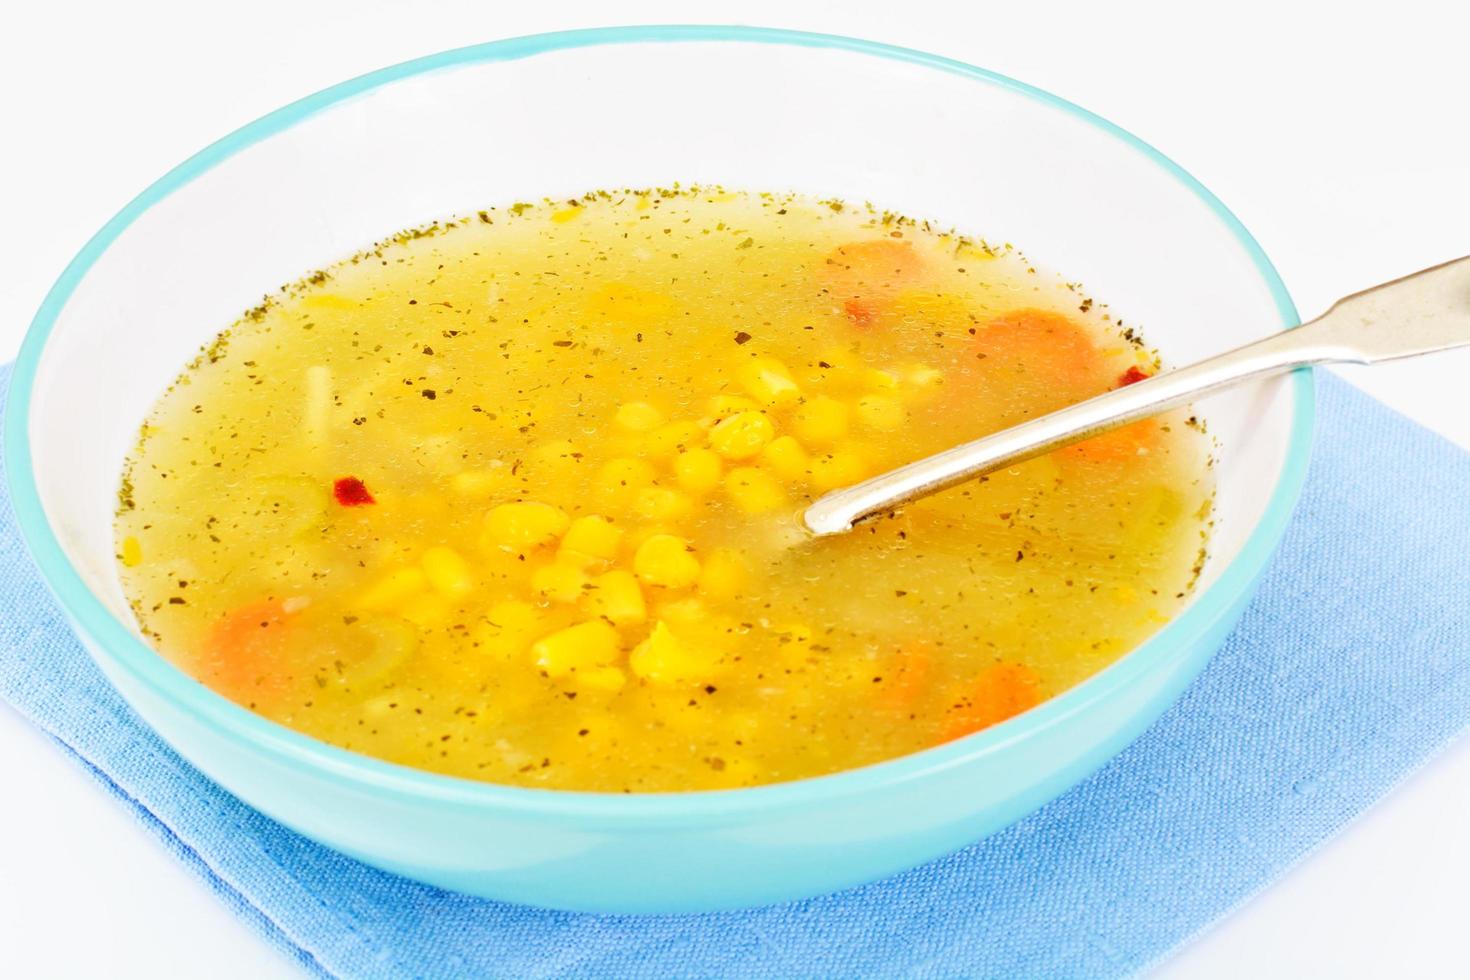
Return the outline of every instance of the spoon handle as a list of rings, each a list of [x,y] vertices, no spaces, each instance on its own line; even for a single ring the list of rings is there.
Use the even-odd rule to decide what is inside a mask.
[[[842,533],[861,519],[974,478],[1190,402],[1203,395],[1245,381],[1320,364],[1345,362],[1367,364],[1470,345],[1470,259],[1469,255],[1345,297],[1313,321],[1197,363],[1166,372],[936,454],[818,498],[802,514],[807,530],[818,536]]]

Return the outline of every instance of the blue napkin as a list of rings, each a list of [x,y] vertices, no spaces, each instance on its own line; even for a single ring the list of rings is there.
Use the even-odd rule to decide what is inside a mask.
[[[324,849],[253,811],[206,780],[146,729],[105,683],[60,619],[18,540],[8,502],[0,499],[0,693],[60,743],[264,936],[312,973],[346,977],[821,976],[1112,977],[1146,968],[1274,879],[1427,759],[1470,719],[1470,456],[1332,377],[1323,375],[1319,390],[1320,435],[1304,498],[1264,585],[1230,641],[1176,707],[1105,768],[1069,793],[1000,834],[907,874],[833,896],[757,910],[682,917],[622,917],[548,912],[459,896],[376,871]]]

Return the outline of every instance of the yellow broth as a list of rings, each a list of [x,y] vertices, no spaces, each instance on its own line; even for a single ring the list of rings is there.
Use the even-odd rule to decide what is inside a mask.
[[[1078,683],[1138,644],[1182,605],[1203,555],[1211,495],[1204,436],[1192,418],[1147,421],[957,488],[832,539],[804,540],[794,515],[820,493],[1150,374],[1155,359],[1102,305],[1013,252],[869,208],[799,197],[692,190],[588,194],[583,200],[489,210],[402,234],[280,292],[217,338],[159,400],[125,469],[116,526],[121,577],[141,627],[160,652],[207,685],[270,719],[348,749],[437,772],[521,786],[631,792],[743,786],[830,773],[916,751],[996,723]]]

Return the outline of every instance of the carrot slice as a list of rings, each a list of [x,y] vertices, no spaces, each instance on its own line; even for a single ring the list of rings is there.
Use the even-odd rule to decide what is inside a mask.
[[[952,705],[941,728],[938,741],[947,742],[984,729],[1030,709],[1040,702],[1039,678],[1034,671],[1023,665],[1011,663],[997,663],[985,669]]]
[[[889,288],[919,279],[925,268],[924,260],[910,242],[891,238],[880,238],[843,244],[827,256],[827,265],[835,278],[877,289]]]
[[[227,614],[213,625],[205,641],[203,651],[203,678],[209,686],[239,703],[248,705],[277,697],[285,691],[290,677],[281,669],[283,642],[288,631],[291,617],[280,599],[267,599],[245,605]]]
[[[1102,352],[1095,346],[1086,325],[1063,314],[1026,307],[1000,315],[971,328],[972,335],[950,348],[951,357],[939,395],[922,409],[935,420],[960,426],[956,432],[968,439],[1061,408],[1104,392],[1113,381]],[[984,397],[987,392],[1005,397]]]
[[[1162,431],[1157,419],[1147,418],[1059,450],[1062,458],[1078,459],[1096,462],[1120,462],[1143,454],[1151,450],[1158,442]]]
[[[1061,314],[1037,309],[1021,309],[994,318],[976,332],[972,353],[976,359],[1016,364],[1027,373],[1077,393],[1095,393],[1101,373],[1101,356],[1084,326]]]
[[[1159,441],[1161,430],[1158,420],[1150,417],[1074,445],[1061,451],[1064,458],[1083,459],[1098,462],[1115,462],[1138,456],[1151,450]],[[1153,376],[1134,364],[1118,377],[1116,387],[1126,387]]]
[[[898,290],[923,278],[926,263],[910,242],[888,238],[882,238],[849,243],[839,246],[827,255],[818,273],[819,280],[836,300],[841,301],[843,314],[856,328],[872,327],[891,303],[892,297]]]

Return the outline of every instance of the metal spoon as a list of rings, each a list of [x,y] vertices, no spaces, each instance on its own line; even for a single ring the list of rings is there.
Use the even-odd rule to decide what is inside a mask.
[[[1370,364],[1470,345],[1470,255],[1344,297],[1314,321],[1186,367],[1175,369],[900,467],[850,487],[831,492],[815,500],[803,513],[804,526],[816,537],[844,533],[862,519],[966,481],[1190,402],[1210,392],[1249,380],[1316,365],[1335,363]]]

